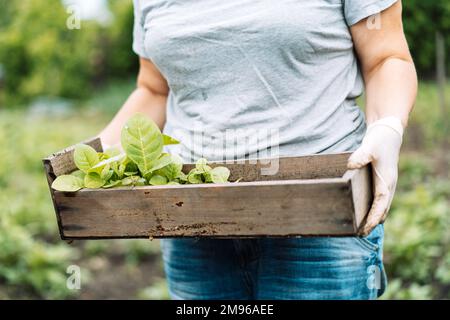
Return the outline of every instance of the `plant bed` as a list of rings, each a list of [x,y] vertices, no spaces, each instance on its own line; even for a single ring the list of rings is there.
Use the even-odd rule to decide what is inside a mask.
[[[84,189],[74,192],[56,191],[50,187],[50,192],[53,201],[61,237],[66,240],[81,239],[152,238],[177,237],[261,237],[322,236],[355,236],[373,201],[371,167],[367,166],[359,170],[346,170],[346,164],[350,153],[333,154],[280,158],[278,174],[263,176],[261,171],[266,161],[238,163],[224,162],[219,164],[231,170],[230,181],[241,181],[216,184],[193,184],[123,187],[108,189]],[[49,187],[57,176],[70,173],[76,169],[73,157],[74,147],[70,147],[43,159]],[[97,138],[83,142],[101,153],[101,141]],[[195,165],[184,164],[182,172],[188,173]],[[211,163],[213,168],[220,163]]]

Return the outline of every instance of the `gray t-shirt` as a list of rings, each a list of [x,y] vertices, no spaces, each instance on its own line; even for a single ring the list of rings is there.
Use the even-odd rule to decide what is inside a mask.
[[[134,0],[135,16],[133,50],[140,56],[151,60],[167,80],[170,88],[167,105],[167,122],[164,131],[183,141],[183,145],[170,147],[170,151],[179,153],[187,162],[203,156],[211,160],[251,157],[266,157],[338,152],[354,150],[360,143],[365,131],[365,118],[354,100],[363,93],[363,84],[349,27],[362,19],[380,12],[394,4],[395,0],[150,0]]]

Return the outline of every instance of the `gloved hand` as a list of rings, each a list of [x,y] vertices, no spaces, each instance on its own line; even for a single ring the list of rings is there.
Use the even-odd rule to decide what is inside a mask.
[[[400,148],[402,143],[403,130],[403,126],[400,119],[396,117],[386,117],[374,122],[368,126],[366,134],[361,145],[350,157],[348,161],[348,169],[355,169],[361,168],[371,162],[373,167],[374,195],[374,200],[372,206],[364,224],[360,229],[358,233],[364,236],[368,235],[372,229],[380,223],[384,222],[388,213],[395,191],[398,174],[398,164]]]

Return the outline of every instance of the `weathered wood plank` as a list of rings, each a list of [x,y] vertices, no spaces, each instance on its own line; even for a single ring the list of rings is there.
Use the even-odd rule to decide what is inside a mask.
[[[98,238],[133,237],[202,236],[206,235],[230,237],[237,236],[282,236],[305,235],[346,235],[354,233],[353,214],[353,205],[349,196],[351,192],[349,182],[341,178],[321,180],[305,180],[240,183],[223,185],[193,185],[162,187],[141,187],[133,189],[85,190],[72,194],[55,192],[56,201],[61,218],[64,237],[68,239],[90,237]]]
[[[212,166],[217,165],[224,165],[228,167],[231,173],[230,180],[234,181],[242,177],[241,181],[265,181],[295,179],[310,179],[333,178],[342,177],[346,171],[347,161],[351,153],[339,153],[337,154],[330,154],[295,157],[282,157],[278,159],[264,159],[249,161],[248,159],[245,163],[227,162],[222,162],[212,163]],[[184,173],[195,167],[195,164],[186,164],[183,168]],[[265,174],[271,166],[278,169],[275,174]]]

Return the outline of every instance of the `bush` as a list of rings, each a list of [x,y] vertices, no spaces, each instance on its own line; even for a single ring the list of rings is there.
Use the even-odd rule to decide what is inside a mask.
[[[394,200],[390,215],[386,222],[385,263],[389,277],[394,280],[388,285],[388,292],[384,298],[411,299],[450,298],[450,245],[450,235],[448,231],[450,220],[450,208],[449,204],[450,194],[450,183],[446,180],[431,178],[421,162],[416,160],[401,161],[400,181],[402,182]],[[414,182],[406,184],[405,181]]]
[[[69,15],[59,0],[38,0],[22,1],[0,0],[3,14],[14,17],[14,19],[2,19],[2,25],[0,29],[0,62],[4,70],[4,90],[2,100],[4,105],[13,105],[24,103],[37,96],[59,96],[69,98],[83,98],[89,96],[94,89],[106,77],[122,77],[126,74],[135,73],[137,68],[137,59],[131,50],[133,14],[131,2],[123,1],[111,1],[111,8],[115,18],[111,26],[103,26],[94,21],[81,21],[81,29],[67,29],[66,22]]]
[[[435,1],[409,0],[403,1],[404,13],[404,26],[409,45],[417,67],[418,71],[421,76],[429,76],[434,74],[435,70],[435,59],[436,55],[435,40],[436,30],[440,30],[446,38],[447,49],[450,47],[450,1]],[[450,56],[447,62],[447,69],[450,70]]]

